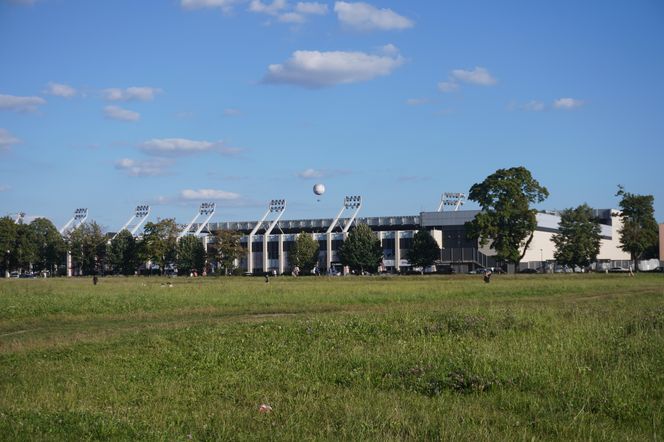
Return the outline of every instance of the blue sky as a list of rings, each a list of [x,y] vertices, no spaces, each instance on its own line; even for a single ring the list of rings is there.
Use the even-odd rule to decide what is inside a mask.
[[[442,192],[464,192],[498,168],[524,165],[552,194],[539,208],[561,209],[586,203],[599,208],[617,207],[616,188],[622,183],[629,192],[654,195],[657,220],[664,223],[664,85],[664,4],[660,1],[423,1],[319,2],[228,0],[99,1],[81,0],[0,0],[0,207],[2,215],[22,211],[31,216],[45,216],[62,226],[76,207],[89,207],[90,217],[110,230],[118,229],[140,203],[152,204],[152,217],[173,217],[187,223],[203,200],[218,203],[214,221],[259,219],[270,198],[287,198],[286,218],[333,217],[346,194],[363,195],[362,216],[409,215],[436,208]],[[328,189],[319,202],[310,190],[319,181]]]

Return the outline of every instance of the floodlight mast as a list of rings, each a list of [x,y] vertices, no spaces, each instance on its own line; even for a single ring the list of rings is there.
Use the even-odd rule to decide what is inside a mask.
[[[200,205],[198,212],[185,229],[183,229],[177,237],[177,242],[184,236],[190,233],[190,230],[193,225],[200,216],[208,216],[205,222],[201,224],[195,233],[197,237],[214,214],[216,206],[214,202],[205,202]]]
[[[464,204],[466,196],[464,193],[445,192],[441,196],[441,200],[439,205],[437,211],[440,212],[444,211],[444,206],[453,206],[455,212],[459,210],[460,206]]]
[[[267,254],[268,237],[269,235],[280,219],[284,212],[286,207],[286,199],[274,199],[269,202],[267,210],[263,216],[250,233],[248,237],[247,264],[247,271],[252,274],[254,270],[254,264],[252,248],[253,238],[270,214],[275,213],[276,217],[265,231],[263,241],[263,270],[267,272],[267,267],[269,262]],[[281,263],[280,265],[280,271],[283,270]]]
[[[79,227],[80,225],[84,223],[87,218],[88,214],[88,208],[77,208],[74,212],[73,216],[59,231],[61,235],[65,235],[67,232],[72,231]],[[68,228],[73,225],[70,229]]]
[[[355,210],[350,218],[343,227],[342,230],[345,238],[349,229],[361,208],[362,202],[362,198],[358,194],[353,196],[345,196],[344,199],[343,206],[326,231],[326,260],[327,270],[330,270],[332,263],[332,234],[333,230],[337,225],[340,218],[344,211],[349,210]]]
[[[16,214],[16,216],[15,221],[14,219],[15,224],[22,224],[26,214],[24,213],[26,212],[20,212]]]
[[[59,233],[63,236],[74,231],[84,223],[87,218],[88,214],[88,208],[76,208],[73,217],[60,229]],[[71,251],[67,250],[66,260],[67,276],[71,277],[73,272],[72,263]]]
[[[331,224],[328,228],[326,232],[327,234],[331,233],[336,226],[340,218],[344,211],[352,209],[355,209],[355,211],[348,222],[343,226],[342,231],[346,234],[352,223],[355,219],[361,207],[362,203],[362,198],[358,195],[353,196],[345,196],[343,205],[339,212]]]
[[[204,228],[208,225],[208,223],[214,214],[216,210],[216,204],[213,202],[209,203],[202,203],[200,212],[201,216],[207,216],[204,222],[200,224],[199,228],[196,231],[194,235],[199,236]]]
[[[124,230],[128,230],[131,235],[135,235],[135,234],[148,217],[150,213],[150,205],[138,205],[135,209],[134,214],[123,226],[122,228],[118,230],[109,242],[113,240]],[[130,225],[136,218],[138,221],[131,229],[127,229]]]

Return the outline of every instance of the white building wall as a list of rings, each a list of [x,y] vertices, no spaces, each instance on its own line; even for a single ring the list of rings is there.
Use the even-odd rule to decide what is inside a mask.
[[[521,262],[538,262],[542,261],[553,260],[554,258],[555,245],[552,240],[553,233],[540,231],[535,231],[533,238]]]
[[[629,260],[630,256],[629,253],[625,252],[620,249],[620,236],[619,231],[622,227],[622,219],[618,216],[619,212],[617,211],[612,211],[611,240],[603,239],[601,243],[600,253],[598,256],[598,260]]]
[[[602,231],[602,235],[611,236],[611,239],[602,239],[600,245],[600,252],[597,259],[604,260],[629,260],[629,254],[620,249],[619,230],[622,225],[621,217],[613,216],[611,226],[601,225]],[[545,231],[535,231],[533,239],[521,262],[536,262],[554,260],[555,246],[552,240],[554,233]],[[548,214],[538,214],[538,225],[550,228],[557,228],[559,219],[559,216]],[[613,211],[614,215],[619,212]]]

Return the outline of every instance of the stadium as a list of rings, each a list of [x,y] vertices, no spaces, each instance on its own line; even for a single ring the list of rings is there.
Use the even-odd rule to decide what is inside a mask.
[[[213,239],[208,233],[219,230],[230,230],[239,232],[243,235],[241,241],[247,253],[238,263],[239,269],[248,274],[262,274],[267,273],[282,274],[291,272],[288,257],[289,250],[299,234],[310,234],[319,244],[318,270],[322,273],[337,273],[345,271],[339,260],[338,251],[352,226],[360,223],[368,225],[380,240],[383,252],[382,272],[399,273],[414,271],[406,258],[414,235],[421,229],[429,231],[442,250],[436,269],[426,269],[431,271],[465,273],[480,268],[504,268],[507,272],[521,271],[527,268],[542,271],[572,271],[556,267],[554,256],[555,246],[551,238],[558,230],[560,215],[555,211],[537,213],[537,226],[532,240],[518,268],[504,266],[495,260],[495,251],[488,246],[482,247],[479,240],[467,238],[465,223],[471,221],[479,210],[460,210],[465,195],[458,193],[444,193],[437,211],[424,211],[414,215],[366,217],[358,216],[362,206],[362,196],[346,196],[337,217],[331,218],[297,219],[282,219],[286,209],[286,201],[282,199],[272,200],[263,216],[259,220],[236,222],[208,222],[214,212],[210,212],[211,203],[202,203],[199,215],[208,215],[206,222],[196,223],[195,219],[182,231],[182,235],[195,234],[203,237],[206,247]],[[602,242],[595,270],[603,271],[615,267],[629,268],[630,255],[620,249],[618,233],[622,224],[615,209],[595,209],[594,213],[600,224]]]

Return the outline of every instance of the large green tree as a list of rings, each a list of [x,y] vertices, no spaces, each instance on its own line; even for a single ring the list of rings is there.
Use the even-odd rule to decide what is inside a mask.
[[[31,269],[32,265],[38,258],[38,253],[35,235],[29,224],[18,223],[17,226],[14,247],[11,253],[11,256],[14,267],[22,271],[26,271]]]
[[[133,275],[139,266],[139,259],[137,242],[133,236],[128,230],[125,229],[118,233],[116,237],[111,240],[108,246],[108,262],[111,267],[114,274]]]
[[[367,224],[358,224],[349,234],[339,250],[339,256],[342,264],[349,267],[357,273],[362,274],[364,271],[375,272],[382,261],[382,249],[380,241]]]
[[[6,277],[10,271],[14,270],[14,263],[12,253],[14,251],[17,232],[17,225],[12,218],[6,216],[1,218],[0,219],[0,250],[3,258],[2,262],[3,274],[4,272]]]
[[[102,269],[105,260],[107,239],[103,233],[100,226],[94,221],[83,223],[69,234],[68,242],[74,264],[78,266],[83,275],[95,274]]]
[[[557,248],[553,255],[558,263],[567,265],[573,268],[576,266],[584,267],[595,261],[600,251],[601,237],[601,228],[598,220],[594,215],[592,210],[586,203],[575,208],[571,208],[561,211],[559,227],[559,232],[553,235],[552,240]]]
[[[474,219],[466,224],[469,238],[479,238],[481,246],[489,244],[496,252],[496,260],[510,262],[518,265],[532,240],[534,231],[536,227],[536,210],[530,207],[530,203],[539,203],[546,199],[550,193],[533,178],[529,170],[524,167],[515,167],[507,169],[500,169],[486,178],[483,182],[474,184],[471,188],[469,194],[469,199],[478,203],[482,210],[476,215]]]
[[[648,252],[656,250],[658,241],[658,226],[654,216],[654,197],[651,195],[641,195],[630,193],[625,191],[623,186],[618,186],[617,196],[621,197],[619,204],[621,211],[620,216],[622,220],[622,227],[619,232],[620,236],[621,249],[626,252],[630,253],[631,260],[635,262],[641,259],[646,259],[651,257]]]
[[[177,245],[177,260],[178,274],[183,275],[189,274],[190,271],[202,272],[205,265],[206,255],[203,244],[200,238],[192,235],[186,235],[180,239]]]
[[[145,260],[149,260],[159,265],[162,275],[166,265],[175,261],[177,252],[177,237],[179,230],[174,219],[170,218],[161,220],[155,223],[149,222],[145,223],[143,240],[141,246],[142,255]]]
[[[66,244],[55,225],[49,220],[45,218],[36,218],[29,225],[32,230],[35,243],[36,253],[36,257],[34,265],[34,270],[48,270],[55,274],[59,265],[65,263],[66,249]]]
[[[219,264],[221,268],[223,268],[226,275],[232,272],[235,268],[235,262],[241,258],[245,252],[245,248],[242,246],[241,241],[242,234],[240,232],[231,230],[219,230],[214,232],[214,244],[211,249],[213,255]]]
[[[318,264],[319,244],[309,233],[301,232],[291,246],[288,255],[289,261],[292,267],[298,266],[303,273],[308,273]]]
[[[426,230],[420,230],[414,235],[413,239],[412,248],[407,253],[407,258],[411,265],[417,267],[422,267],[422,274],[424,271],[424,267],[431,266],[436,260],[440,259],[440,248],[430,232]]]

